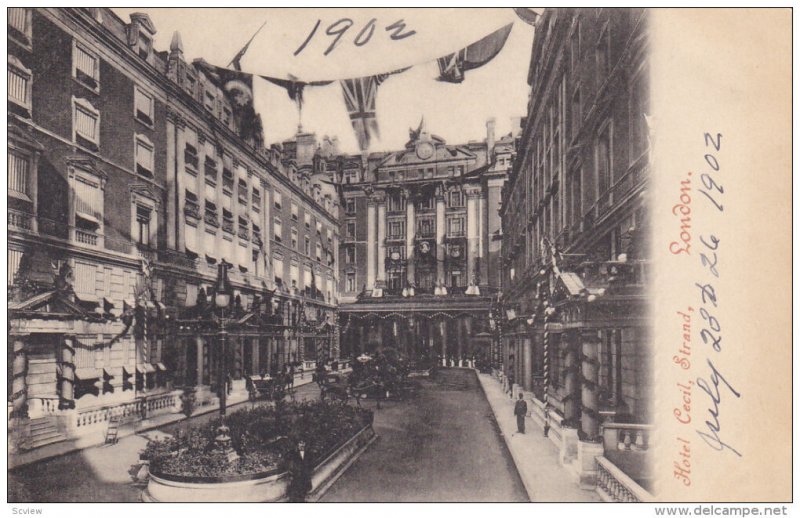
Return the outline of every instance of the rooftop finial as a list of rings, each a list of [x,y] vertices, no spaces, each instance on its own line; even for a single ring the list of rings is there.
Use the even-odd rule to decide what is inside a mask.
[[[178,30],[173,33],[172,39],[170,45],[170,53],[173,54],[178,53],[183,55],[183,46],[181,36]]]

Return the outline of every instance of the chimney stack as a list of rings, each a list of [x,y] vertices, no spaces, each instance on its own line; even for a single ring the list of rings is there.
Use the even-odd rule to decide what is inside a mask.
[[[486,141],[488,158],[491,159],[491,158],[495,144],[495,118],[489,118],[486,123],[486,129],[487,133],[486,137]]]

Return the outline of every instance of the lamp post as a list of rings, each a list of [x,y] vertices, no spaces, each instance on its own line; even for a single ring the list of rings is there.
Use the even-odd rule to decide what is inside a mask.
[[[231,440],[228,427],[223,423],[226,416],[227,398],[226,348],[227,332],[225,328],[226,319],[225,310],[229,307],[231,300],[231,291],[228,279],[228,269],[231,265],[223,259],[218,266],[218,273],[215,288],[215,297],[214,301],[215,307],[218,311],[219,329],[217,335],[220,352],[220,366],[219,385],[220,389],[219,406],[221,423],[217,431],[218,435],[215,439],[217,447],[226,453],[231,461],[238,457],[230,444]]]

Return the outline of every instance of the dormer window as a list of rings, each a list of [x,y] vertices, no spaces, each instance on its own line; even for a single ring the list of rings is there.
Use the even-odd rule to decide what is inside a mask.
[[[141,32],[139,34],[136,50],[137,53],[142,59],[147,60],[149,57],[152,46],[152,40],[148,36]]]
[[[99,58],[85,46],[75,40],[73,43],[73,76],[78,82],[94,92],[99,92]]]
[[[206,108],[210,111],[215,112],[215,96],[212,91],[206,90],[204,97],[204,104]]]

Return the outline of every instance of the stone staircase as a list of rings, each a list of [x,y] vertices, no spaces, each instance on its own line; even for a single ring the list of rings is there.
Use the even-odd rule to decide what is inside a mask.
[[[66,436],[59,431],[57,424],[57,418],[53,416],[47,416],[30,420],[29,425],[29,437],[26,445],[26,449],[32,449],[66,440]]]

